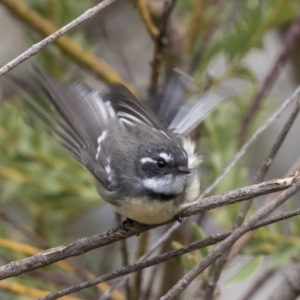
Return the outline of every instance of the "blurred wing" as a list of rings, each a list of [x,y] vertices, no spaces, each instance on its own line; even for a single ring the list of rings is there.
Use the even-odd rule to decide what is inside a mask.
[[[223,101],[222,97],[211,97],[205,94],[206,95],[201,96],[199,100],[193,105],[184,105],[179,111],[173,120],[169,127],[174,133],[185,136],[189,134],[193,130],[202,122],[203,122],[208,115]]]
[[[169,129],[173,131],[176,134],[186,136],[200,124],[218,105],[226,101],[226,100],[234,98],[238,94],[244,89],[244,85],[239,81],[230,79],[232,80],[225,81],[219,86],[214,89],[210,90],[203,95],[199,97],[196,101],[192,99],[183,105],[176,115],[169,126]],[[188,103],[194,102],[195,103],[192,105]],[[197,97],[193,97],[194,99]]]
[[[48,131],[54,134],[59,143],[70,152],[75,159],[86,168],[101,182],[106,185],[110,185],[105,170],[107,163],[104,148],[99,156],[99,146],[109,119],[114,116],[109,110],[97,92],[91,91],[82,85],[65,86],[53,81],[43,72],[35,67],[35,76],[38,86],[33,86],[32,89],[35,94],[39,96],[42,102],[37,101],[37,99],[25,92],[21,93],[26,102],[31,108],[30,112],[34,119]]]
[[[110,95],[108,100],[115,112],[121,123],[134,126],[138,126],[141,122],[142,123],[148,126],[157,130],[164,130],[163,126],[145,102],[137,99],[127,88],[120,84],[116,84],[111,87]]]
[[[116,114],[121,124],[125,126],[128,131],[134,133],[132,134],[137,134],[136,128],[142,124],[146,125],[151,130],[156,130],[156,132],[161,138],[173,141],[176,144],[178,144],[178,139],[171,131],[164,127],[160,121],[148,105],[146,101],[138,100],[127,88],[120,84],[112,85],[107,103],[112,107]]]
[[[175,69],[168,80],[164,89],[162,93],[150,98],[149,101],[149,105],[152,110],[163,125],[167,128],[169,127],[172,121],[182,107],[184,103],[186,97],[186,93],[188,89],[191,82],[187,75],[183,74],[180,70]]]

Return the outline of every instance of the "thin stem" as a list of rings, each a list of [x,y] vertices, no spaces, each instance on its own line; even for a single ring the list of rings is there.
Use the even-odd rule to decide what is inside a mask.
[[[33,241],[38,245],[38,247],[45,249],[50,247],[47,241],[46,241],[40,236],[34,232],[27,229],[24,225],[25,224],[20,224],[14,219],[4,212],[5,211],[0,210],[0,218],[4,221],[9,224],[16,229]]]
[[[125,231],[122,226],[118,226],[106,232],[87,238],[82,238],[65,246],[61,246],[50,249],[27,258],[11,262],[10,263],[0,267],[0,280],[3,279],[19,275],[53,263],[66,258],[78,255],[81,255],[93,249],[98,248],[129,237],[133,236],[162,225],[147,225],[135,223],[130,226],[127,226]],[[181,213],[182,217],[186,217],[215,208],[235,203],[251,198],[266,194],[283,190],[294,185],[293,178],[280,179],[272,180],[255,185],[238,189],[219,195],[215,195],[194,203],[188,208]]]
[[[156,265],[160,263],[193,251],[198,249],[212,245],[217,243],[223,240],[231,235],[235,233],[235,231],[228,231],[228,232],[211,235],[202,240],[191,243],[178,249],[172,250],[161,255],[127,266],[126,266],[119,270],[97,277],[93,279],[48,295],[39,300],[52,300],[81,290],[95,285],[102,282],[114,279],[139,270],[152,266]],[[293,217],[300,214],[300,207],[299,209],[286,213],[281,214],[277,216],[266,219],[250,226],[246,231],[249,231],[280,221]],[[300,182],[299,180],[297,188],[300,188]]]
[[[300,94],[300,86],[298,86],[298,87],[294,92],[292,96],[285,100],[282,104],[266,121],[262,126],[258,128],[255,132],[239,151],[240,152],[237,152],[232,161],[225,169],[215,180],[209,187],[205,189],[201,196],[202,197],[204,197],[212,192],[214,189],[225,177],[237,163],[246,153],[248,149],[261,134],[266,131],[275,120],[281,116],[281,115],[285,110],[291,103],[299,98]]]
[[[168,23],[169,18],[173,9],[175,5],[176,0],[171,0],[171,1],[170,5],[168,0],[167,2],[166,0],[164,10],[160,19],[159,33],[156,39],[151,71],[150,88],[151,95],[152,94],[154,94],[157,90],[158,81],[161,69],[163,56],[163,52],[165,45],[166,47],[167,39],[166,34]]]
[[[190,72],[191,74],[195,72],[200,63],[204,53],[207,47],[209,42],[218,28],[218,25],[221,13],[223,12],[224,7],[227,2],[226,0],[218,0],[216,4],[215,5],[215,12],[209,27],[204,37],[203,41],[199,44],[199,48],[195,51],[195,55],[192,57],[190,65]]]
[[[295,120],[298,115],[300,108],[300,100],[298,100],[293,111],[282,129],[275,142],[269,154],[265,160],[262,166],[255,177],[254,183],[258,183],[262,181],[265,177],[276,155],[284,141],[293,124]],[[229,259],[229,255],[231,250],[231,247],[226,250],[225,254],[221,257],[217,264],[216,268],[212,277],[209,282],[208,287],[205,294],[204,300],[209,300],[213,298],[213,295],[219,279],[222,272]],[[250,208],[252,204],[255,199],[245,202],[233,226],[233,229],[238,228],[243,223]]]
[[[178,229],[181,225],[180,223],[176,222],[155,242],[147,252],[142,257],[141,256],[137,262],[140,262],[144,260],[150,256],[155,250],[157,250],[167,241],[174,231]],[[116,290],[128,282],[130,274],[122,278],[119,282],[111,287],[110,290],[106,291],[105,294],[98,300],[103,300],[108,299],[109,296]]]
[[[139,271],[135,273],[132,282],[131,289],[132,293],[131,298],[133,300],[138,300],[141,293],[142,272],[143,271]],[[149,236],[149,232],[143,232],[139,237],[137,250],[136,257],[135,261],[136,261],[146,253]]]
[[[159,30],[153,22],[148,8],[145,0],[137,0],[136,3],[137,6],[140,14],[145,26],[151,37],[155,40],[159,34]]]
[[[0,69],[0,77],[2,76],[23,62],[36,54],[48,45],[54,42],[66,53],[80,64],[97,74],[101,79],[108,83],[114,83],[119,82],[126,86],[138,96],[137,90],[128,82],[121,77],[105,63],[86,51],[78,44],[74,42],[71,38],[64,36],[67,32],[93,17],[99,12],[117,0],[104,0],[100,3],[89,9],[77,18],[58,30],[52,23],[41,16],[36,12],[31,10],[23,1],[13,0],[0,0],[3,5],[13,13],[18,16],[21,20],[35,29],[42,34],[47,36],[46,38],[32,46],[24,52],[1,68]]]
[[[286,34],[284,41],[282,43],[283,47],[271,69],[265,78],[259,90],[254,98],[250,107],[242,122],[240,131],[239,136],[239,140],[242,141],[247,132],[249,126],[251,122],[254,118],[258,111],[262,103],[263,99],[265,99],[267,95],[273,86],[276,80],[281,73],[281,69],[288,59],[290,53],[293,47],[296,40],[300,33],[300,16],[298,16],[293,22],[290,27]]]
[[[197,276],[215,261],[230,247],[244,234],[252,228],[257,223],[263,219],[292,196],[300,190],[300,180],[290,188],[283,192],[270,203],[261,209],[250,218],[245,224],[234,230],[232,234],[228,237],[212,252],[206,257],[195,267],[184,276],[165,296],[161,297],[161,300],[166,300],[173,299],[183,291]]]
[[[242,300],[249,300],[263,287],[266,282],[270,280],[275,273],[275,270],[273,269],[268,269],[259,276],[252,285],[251,287],[246,293],[243,297]]]

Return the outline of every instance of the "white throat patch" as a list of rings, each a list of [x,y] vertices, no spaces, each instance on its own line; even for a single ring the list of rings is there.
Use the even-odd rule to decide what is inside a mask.
[[[176,195],[182,192],[183,191],[186,180],[186,176],[180,175],[179,175],[168,174],[166,175],[162,177],[157,177],[147,178],[142,181],[144,187],[153,192],[156,193],[162,194],[169,195],[175,194]]]

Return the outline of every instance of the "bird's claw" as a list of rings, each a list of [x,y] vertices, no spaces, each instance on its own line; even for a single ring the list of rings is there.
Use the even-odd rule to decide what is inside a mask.
[[[175,216],[174,218],[177,222],[182,223],[184,219],[181,215],[180,213],[176,215]]]

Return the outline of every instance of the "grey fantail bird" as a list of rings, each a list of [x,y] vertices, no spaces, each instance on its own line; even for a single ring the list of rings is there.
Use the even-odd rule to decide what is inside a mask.
[[[110,93],[104,101],[99,94],[80,84],[69,86],[60,84],[52,80],[43,72],[37,69],[35,73],[39,94],[45,102],[50,110],[46,109],[27,94],[23,98],[35,108],[36,114],[57,137],[61,145],[83,166],[91,172],[96,179],[98,191],[104,201],[109,203],[113,210],[129,219],[145,224],[157,224],[165,222],[177,216],[185,208],[195,201],[199,193],[200,184],[198,178],[198,169],[200,160],[195,153],[195,146],[189,139],[183,138],[179,134],[185,134],[199,123],[206,112],[201,111],[197,103],[189,109],[183,109],[185,78],[177,73],[171,77],[163,93],[146,102],[139,100],[127,89],[121,85],[112,85]]]

